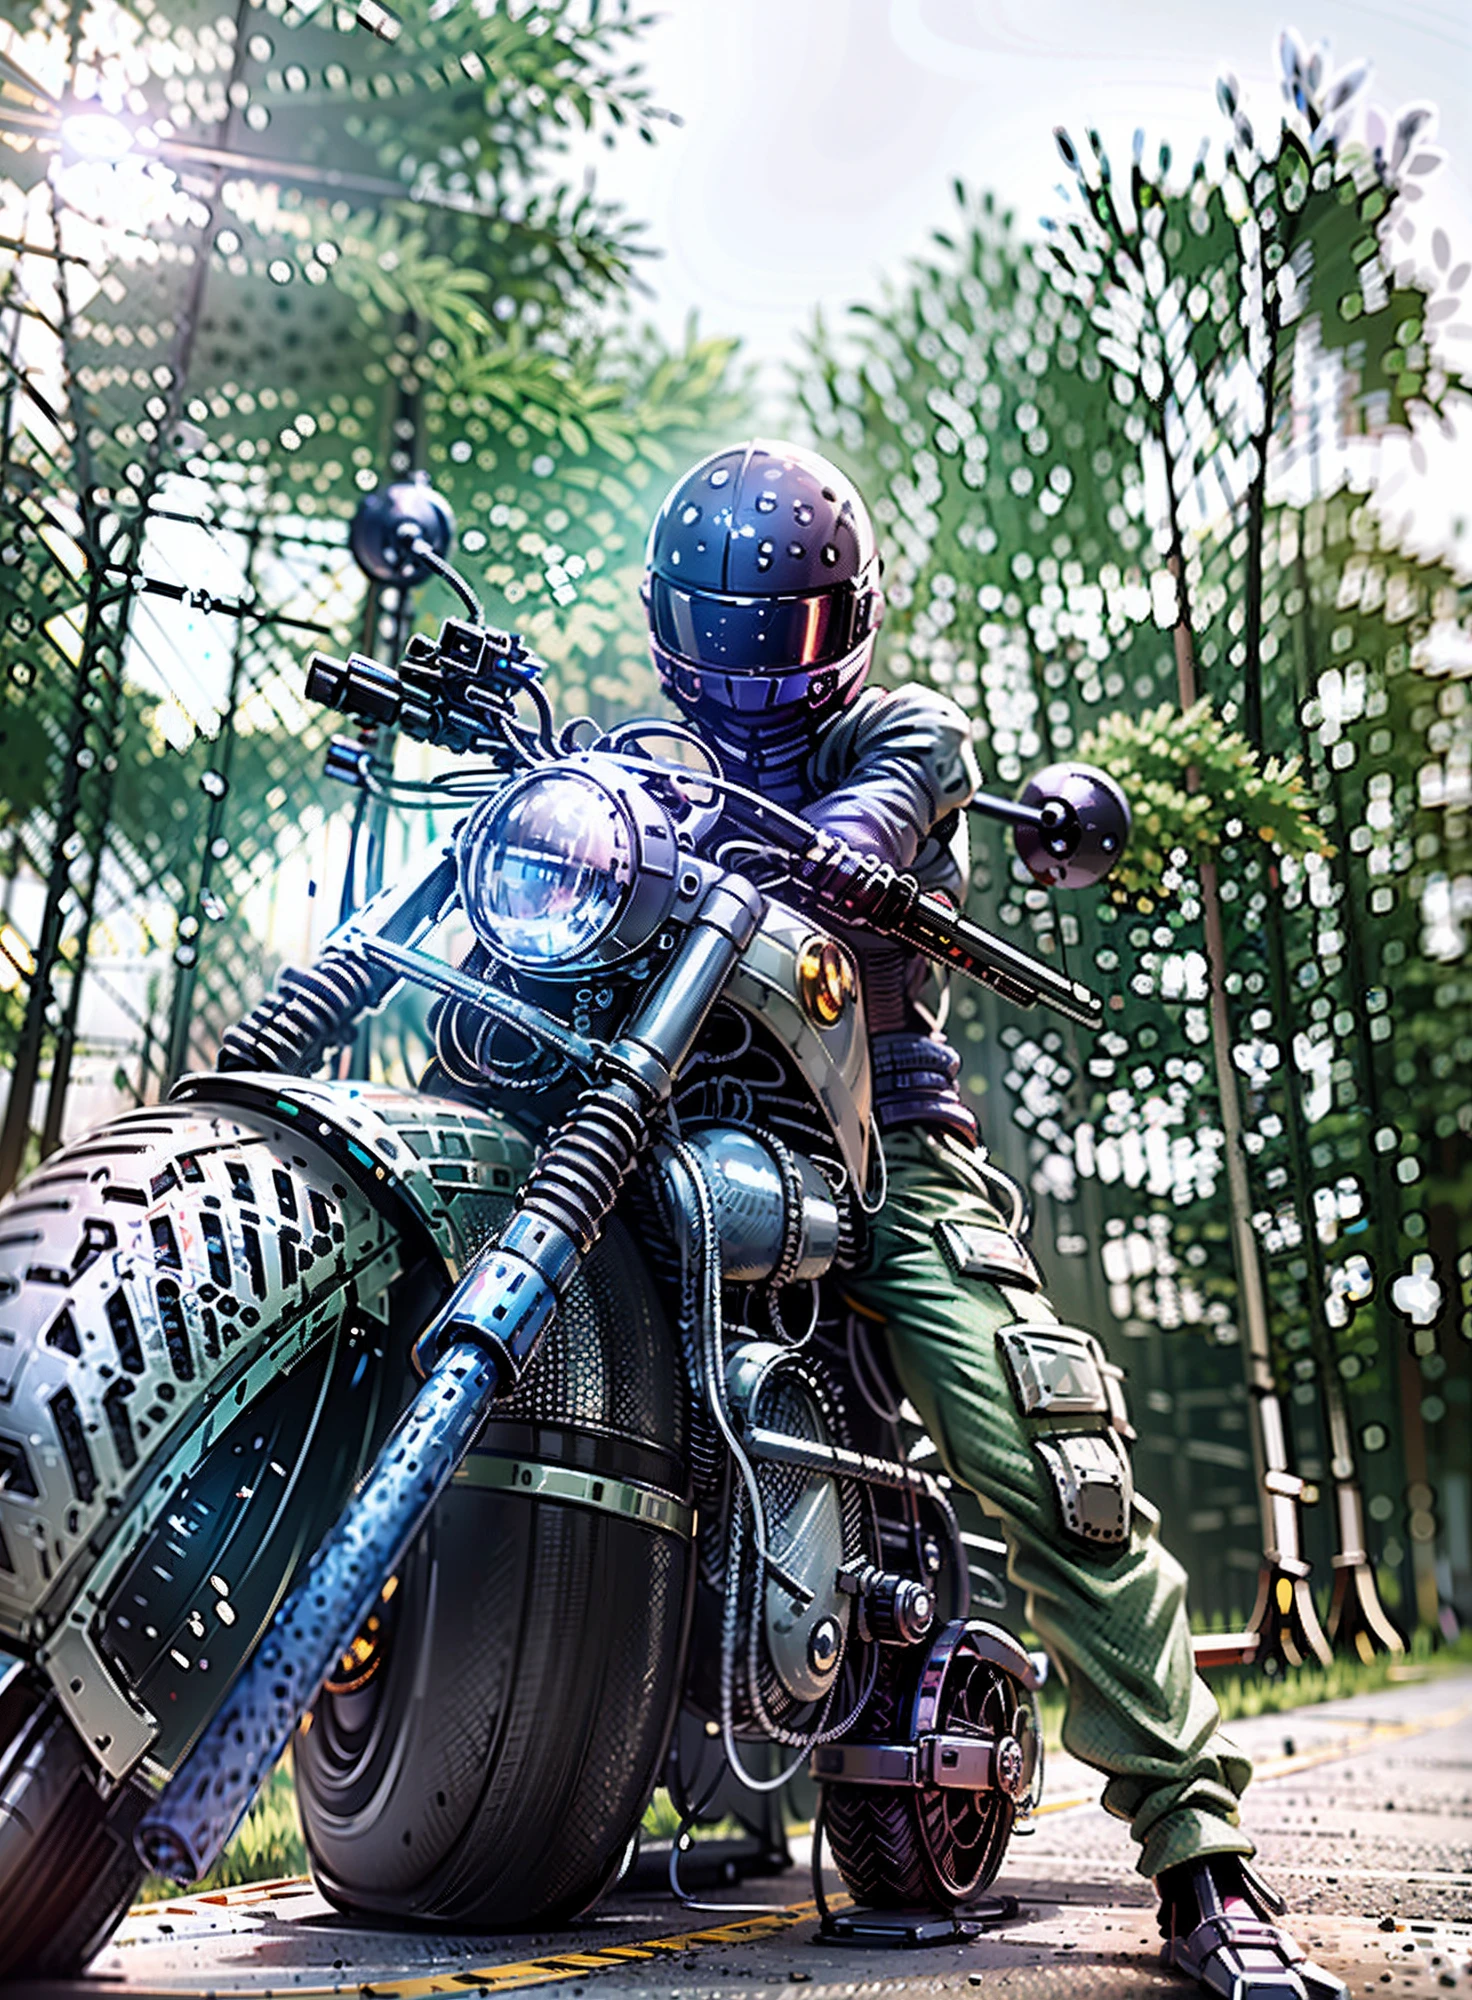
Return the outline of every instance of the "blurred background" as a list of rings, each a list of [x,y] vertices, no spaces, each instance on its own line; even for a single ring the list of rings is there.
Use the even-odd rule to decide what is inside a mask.
[[[819,443],[871,494],[889,565],[882,675],[928,679],[966,704],[998,789],[1056,757],[1086,755],[1120,775],[1138,811],[1131,862],[1103,896],[1045,896],[992,839],[977,843],[973,912],[1106,992],[1111,1026],[1093,1045],[958,991],[951,1021],[992,1150],[1029,1187],[1059,1300],[1130,1369],[1141,1479],[1190,1569],[1201,1624],[1260,1629],[1262,1667],[1453,1640],[1472,1615],[1472,726],[1465,418],[1472,185],[1456,143],[1472,99],[1471,29],[1454,7],[1326,4],[1285,43],[1274,9],[870,0],[821,7],[535,4],[7,0],[0,22],[0,1046],[8,1070],[0,1180],[213,1055],[220,1031],[437,827],[323,776],[333,720],[304,705],[302,658],[314,645],[387,654],[454,608],[442,589],[371,585],[351,558],[347,526],[367,494],[422,471],[457,514],[456,555],[491,608],[550,660],[559,709],[610,716],[656,703],[637,603],[644,532],[665,486],[703,449],[758,428]],[[404,1081],[423,1059],[422,1021],[392,1007],[344,1061]],[[379,765],[415,775],[410,748],[376,741]]]
[[[738,335],[757,372],[762,417],[778,422],[787,410],[788,377],[816,311],[839,319],[853,303],[872,300],[950,211],[954,179],[991,192],[1030,238],[1057,205],[1062,168],[1052,129],[1097,127],[1123,158],[1136,127],[1189,163],[1214,124],[1216,79],[1231,73],[1267,119],[1279,104],[1278,36],[1287,25],[1328,44],[1333,68],[1368,60],[1371,97],[1388,107],[1434,103],[1443,135],[1466,130],[1472,115],[1472,33],[1454,6],[1389,7],[1329,0],[1310,14],[1269,4],[1088,6],[1072,0],[1026,5],[988,0],[857,0],[829,9],[750,0],[738,9],[676,5],[660,17],[643,42],[655,96],[683,119],[654,146],[587,147],[576,158],[595,167],[601,187],[646,221],[659,261],[644,271],[657,324],[674,340],[692,311],[708,329]],[[1417,547],[1451,549],[1472,517],[1465,464],[1437,433],[1422,440],[1429,465],[1413,470],[1402,441],[1383,441],[1371,477]],[[1464,251],[1472,240],[1472,164],[1455,146],[1417,214],[1443,226]]]

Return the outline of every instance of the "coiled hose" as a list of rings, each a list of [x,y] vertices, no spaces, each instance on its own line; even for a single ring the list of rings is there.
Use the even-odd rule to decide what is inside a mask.
[[[606,1083],[583,1094],[568,1119],[549,1138],[518,1197],[518,1208],[536,1215],[563,1231],[586,1255],[645,1145],[649,1121],[634,1090],[616,1083]]]

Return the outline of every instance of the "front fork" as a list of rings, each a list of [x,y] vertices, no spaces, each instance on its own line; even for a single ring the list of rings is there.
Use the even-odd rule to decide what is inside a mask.
[[[608,1080],[589,1092],[544,1148],[512,1217],[487,1244],[417,1342],[416,1355],[428,1371],[424,1385],[382,1448],[360,1488],[280,1607],[225,1701],[142,1821],[135,1841],[149,1869],[185,1885],[207,1873],[236,1827],[468,1450],[496,1399],[515,1387],[587,1253],[597,1240],[679,1071],[761,918],[762,898],[740,878],[725,875],[706,894],[683,948],[607,1058]]]

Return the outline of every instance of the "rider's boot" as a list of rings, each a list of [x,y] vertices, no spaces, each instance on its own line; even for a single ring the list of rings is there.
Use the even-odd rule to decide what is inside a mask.
[[[1229,2000],[1349,2000],[1348,1989],[1338,1977],[1310,1961],[1298,1942],[1275,1921],[1285,1913],[1284,1900],[1239,1856],[1214,1853],[1172,1868],[1157,1878],[1164,1963],[1194,1978],[1205,1991]]]

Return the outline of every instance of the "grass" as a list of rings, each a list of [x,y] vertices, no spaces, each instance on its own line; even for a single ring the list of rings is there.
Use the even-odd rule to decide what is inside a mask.
[[[1338,1658],[1326,1669],[1307,1667],[1271,1678],[1247,1668],[1217,1669],[1206,1676],[1220,1704],[1224,1721],[1357,1696],[1401,1681],[1430,1679],[1472,1662],[1472,1631],[1451,1644],[1433,1646],[1428,1634],[1417,1632],[1404,1658],[1377,1657],[1368,1663]],[[309,1865],[296,1814],[289,1755],[273,1774],[217,1866],[191,1894],[304,1873]],[[1064,1705],[1062,1688],[1053,1680],[1042,1692],[1045,1741],[1048,1749],[1059,1749]],[[645,1829],[653,1837],[670,1837],[677,1829],[678,1817],[666,1793],[660,1790],[645,1815]],[[161,1878],[149,1877],[139,1894],[142,1901],[165,1900],[182,1892]]]
[[[1407,1653],[1401,1657],[1377,1656],[1366,1662],[1337,1656],[1327,1668],[1308,1666],[1271,1676],[1252,1668],[1217,1668],[1203,1675],[1218,1702],[1224,1722],[1354,1697],[1405,1681],[1431,1679],[1472,1663],[1472,1630],[1450,1643],[1435,1642],[1424,1629],[1414,1633]],[[1063,1688],[1051,1678],[1041,1694],[1046,1749],[1060,1749],[1064,1704]]]
[[[241,1827],[210,1874],[188,1893],[192,1894],[306,1873],[308,1860],[296,1813],[294,1786],[288,1754],[263,1787]],[[139,1901],[165,1900],[185,1893],[163,1878],[150,1875],[139,1892]]]
[[[1219,1669],[1205,1675],[1221,1707],[1224,1720],[1280,1712],[1288,1708],[1346,1699],[1404,1681],[1434,1678],[1472,1663],[1472,1632],[1461,1635],[1455,1642],[1434,1644],[1425,1629],[1416,1632],[1404,1657],[1377,1656],[1366,1662],[1336,1657],[1328,1668],[1306,1667],[1271,1678],[1244,1668]]]

